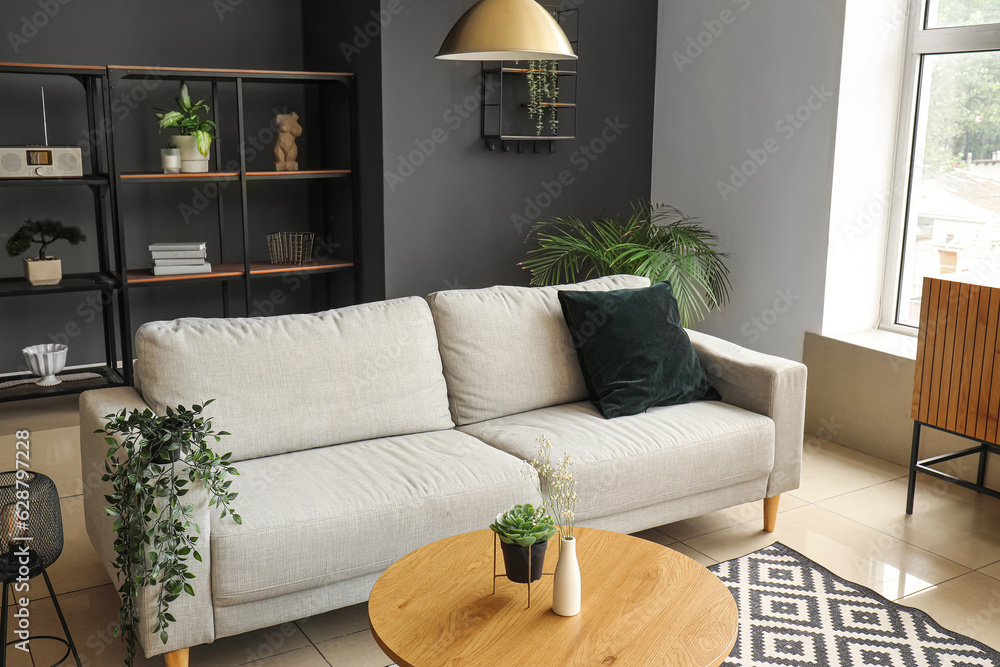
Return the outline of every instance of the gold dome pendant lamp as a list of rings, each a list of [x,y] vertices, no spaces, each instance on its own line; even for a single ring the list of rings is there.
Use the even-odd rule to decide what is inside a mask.
[[[575,60],[577,57],[566,35],[550,12],[535,0],[480,0],[459,19],[445,39],[436,58],[444,60],[481,61],[540,60]]]

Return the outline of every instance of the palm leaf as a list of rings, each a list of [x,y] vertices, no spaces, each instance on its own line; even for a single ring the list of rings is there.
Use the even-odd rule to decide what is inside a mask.
[[[644,202],[634,205],[630,215],[599,218],[587,221],[572,216],[536,223],[528,236],[536,242],[521,265],[532,273],[532,285],[550,285],[621,273],[645,276],[653,282],[668,281],[672,285],[684,325],[690,326],[702,319],[712,310],[727,305],[731,288],[728,269],[724,261],[729,255],[718,250],[718,237],[707,230],[694,218],[689,218],[674,207],[663,205],[654,206]]]

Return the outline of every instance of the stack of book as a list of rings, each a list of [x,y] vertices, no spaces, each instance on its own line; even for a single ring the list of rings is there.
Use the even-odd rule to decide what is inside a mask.
[[[211,265],[207,260],[206,242],[192,242],[190,243],[155,243],[148,246],[152,256],[154,275],[171,275],[211,273]]]

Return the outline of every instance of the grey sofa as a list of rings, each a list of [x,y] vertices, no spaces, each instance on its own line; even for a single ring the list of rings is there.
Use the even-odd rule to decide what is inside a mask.
[[[533,456],[542,433],[573,458],[578,482],[578,525],[632,532],[750,501],[774,497],[799,485],[806,372],[801,364],[759,354],[694,331],[689,334],[702,362],[724,400],[650,409],[644,414],[605,421],[590,404],[569,335],[558,304],[557,289],[605,290],[647,286],[645,278],[615,276],[557,288],[495,287],[397,299],[314,314],[250,319],[187,319],[143,325],[136,337],[138,387],[87,392],[81,396],[81,439],[87,531],[99,555],[109,566],[114,557],[111,521],[104,511],[106,488],[99,480],[107,447],[95,433],[105,415],[126,408],[164,408],[218,399],[208,408],[216,427],[234,433],[224,441],[241,473],[233,485],[243,526],[219,519],[195,490],[187,497],[195,502],[204,563],[191,562],[196,597],[180,597],[170,608],[177,620],[165,645],[151,635],[153,591],[140,601],[143,647],[148,657],[364,601],[380,573],[408,551],[440,538],[485,527],[500,509],[538,497],[532,481],[525,479],[522,460]]]

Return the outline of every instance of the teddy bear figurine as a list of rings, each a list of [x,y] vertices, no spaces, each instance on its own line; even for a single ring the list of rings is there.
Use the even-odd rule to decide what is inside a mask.
[[[298,149],[294,140],[301,135],[303,130],[298,121],[299,117],[297,113],[293,112],[289,114],[280,114],[275,117],[275,124],[279,131],[274,148],[276,171],[298,171],[297,157]]]

